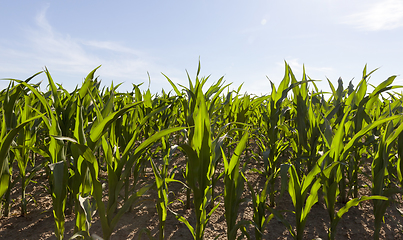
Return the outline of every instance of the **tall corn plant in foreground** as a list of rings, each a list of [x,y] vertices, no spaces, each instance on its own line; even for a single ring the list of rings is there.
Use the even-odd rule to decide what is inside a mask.
[[[185,139],[188,144],[192,141],[195,130],[195,120],[194,115],[198,112],[197,106],[200,98],[204,98],[204,105],[206,105],[206,112],[211,125],[209,130],[211,137],[215,139],[213,143],[214,154],[212,162],[213,166],[212,177],[212,196],[211,207],[214,208],[214,187],[217,180],[214,175],[217,164],[221,154],[218,146],[224,144],[220,137],[223,135],[226,125],[220,125],[220,121],[216,121],[219,116],[222,116],[221,110],[222,110],[226,102],[223,104],[220,103],[220,95],[228,85],[224,86],[223,77],[222,77],[215,83],[209,87],[205,93],[203,93],[203,88],[209,77],[199,78],[200,68],[200,60],[194,84],[188,74],[189,88],[182,86],[187,95],[181,93],[173,82],[169,78],[165,76],[179,97],[183,113],[177,121],[182,122],[190,129],[186,131]],[[190,208],[190,193],[191,189],[188,189],[186,207]],[[231,95],[227,94],[227,99]],[[218,129],[218,131],[213,131]]]
[[[186,177],[187,183],[193,193],[193,199],[196,218],[196,230],[191,226],[187,220],[176,214],[177,219],[185,223],[191,232],[194,238],[198,240],[203,238],[205,227],[211,215],[218,206],[217,204],[211,211],[207,213],[207,208],[212,200],[212,178],[215,170],[213,162],[215,150],[212,145],[212,141],[210,120],[204,96],[201,89],[202,85],[198,84],[195,89],[196,97],[197,97],[193,113],[194,129],[190,138],[190,143],[180,145],[180,148],[186,153],[188,160],[186,168]]]

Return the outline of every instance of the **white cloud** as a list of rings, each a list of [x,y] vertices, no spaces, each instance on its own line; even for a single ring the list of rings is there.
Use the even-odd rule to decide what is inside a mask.
[[[289,59],[286,59],[286,61],[293,71],[294,72],[298,72],[302,73],[304,65],[304,64],[299,62],[301,61],[297,58],[293,58]],[[320,72],[329,73],[329,72],[334,70],[333,68],[329,67],[312,67],[311,65],[307,66],[305,64],[305,69],[307,73],[311,72],[315,71],[316,72]],[[277,65],[282,67],[283,69],[284,67],[284,62],[278,62]],[[309,72],[308,71],[309,69]]]
[[[82,41],[82,44],[92,47],[98,48],[101,49],[108,50],[116,52],[125,53],[129,54],[138,55],[142,54],[141,52],[124,46],[120,44],[115,42],[105,41],[96,41],[93,40],[89,41]]]
[[[49,7],[47,6],[36,16],[36,23],[39,29],[32,29],[28,31],[29,38],[36,52],[40,52],[38,58],[45,62],[49,62],[59,70],[79,72],[87,72],[91,69],[101,64],[108,66],[113,65],[115,70],[112,73],[119,73],[120,77],[124,73],[129,74],[129,67],[133,71],[137,68],[131,68],[135,65],[143,67],[147,64],[140,59],[139,52],[124,46],[118,43],[107,41],[84,40],[70,37],[72,36],[59,33],[53,30],[46,18],[46,12]],[[116,53],[119,53],[120,58],[113,58],[116,60],[106,59],[102,54],[92,53],[89,51],[88,47],[106,50]]]
[[[360,12],[347,16],[341,23],[352,25],[361,30],[374,31],[385,30],[389,30],[397,28],[403,26],[403,1],[399,0],[384,0],[371,5],[364,10]]]
[[[160,72],[161,68],[152,62],[156,60],[145,53],[116,42],[90,40],[73,37],[67,34],[61,33],[55,30],[46,18],[46,14],[49,9],[49,5],[47,5],[37,14],[34,20],[35,25],[24,30],[24,40],[17,42],[0,42],[0,55],[9,62],[0,60],[0,70],[7,74],[20,74],[23,72],[29,76],[47,66],[52,75],[59,73],[64,76],[80,76],[84,77],[97,66],[103,65],[97,72],[103,79],[107,78],[117,82],[130,81],[147,81],[147,71],[152,72]],[[78,78],[73,82],[64,82],[63,86],[67,88],[73,88],[81,82],[82,78]]]
[[[50,5],[48,3],[39,13],[35,18],[35,22],[36,22],[38,26],[44,30],[49,33],[52,33],[52,28],[48,22],[46,18],[46,13],[49,8]]]
[[[287,65],[290,65],[291,69],[298,71],[302,71],[303,67],[303,64],[299,63],[299,60],[295,58],[294,59],[290,59],[285,61],[289,64]],[[284,66],[283,62],[281,65]]]

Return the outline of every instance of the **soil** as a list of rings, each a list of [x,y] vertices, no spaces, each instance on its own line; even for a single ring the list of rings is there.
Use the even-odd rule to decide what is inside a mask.
[[[44,185],[39,185],[47,182],[44,172],[33,179],[39,184],[30,183],[27,191],[34,200],[29,203],[27,216],[21,216],[20,205],[20,191],[18,183],[12,190],[12,203],[10,216],[0,218],[0,239],[13,239],[17,237],[19,240],[28,239],[57,239],[54,235],[54,223],[52,209],[52,200]],[[151,190],[137,202],[132,210],[123,215],[110,239],[150,239],[147,233],[156,239],[158,238],[158,228],[159,220],[155,205],[157,194],[155,190]],[[338,224],[336,239],[372,239],[374,229],[373,225],[374,219],[372,201],[365,201],[358,206],[350,209]],[[327,231],[329,224],[329,217],[324,202],[321,200],[312,207],[309,214],[305,229],[304,239],[327,239]],[[403,207],[400,195],[399,198],[389,206],[384,217],[385,221],[381,230],[381,239],[403,239]],[[226,239],[226,228],[225,213],[223,197],[221,196],[214,202],[219,205],[209,220],[205,233],[205,239]],[[185,206],[186,198],[186,191],[180,183],[170,183],[169,187],[171,192],[170,196],[172,203],[169,208],[186,218],[193,227],[196,219],[191,208],[187,210]],[[172,213],[168,212],[165,228],[166,239],[192,239],[192,235],[185,225],[177,220]],[[274,217],[265,227],[263,239],[292,239],[285,226]],[[281,197],[277,194],[275,210],[294,210],[290,196],[286,193]],[[247,200],[240,205],[239,220],[252,220],[253,215],[252,202]],[[261,188],[265,180],[257,173],[248,170],[246,177],[257,190]],[[73,236],[74,222],[74,214],[70,214],[66,216],[65,231],[65,240]],[[102,230],[99,218],[95,213],[90,232],[102,237]],[[283,213],[285,217],[292,225],[295,221],[294,215],[291,211]],[[146,168],[143,178],[152,181],[153,175],[151,168]],[[217,196],[223,192],[223,183],[218,181],[215,192]],[[370,195],[370,190],[364,187],[359,190],[360,196]],[[253,226],[247,226],[251,239],[255,238]],[[359,178],[363,187],[367,181],[363,174]],[[245,186],[244,194],[246,198],[250,198],[249,189]],[[182,156],[175,164],[185,161]],[[340,208],[344,205],[338,203],[336,208]],[[362,169],[364,173],[369,169]],[[275,185],[279,187],[279,181]]]

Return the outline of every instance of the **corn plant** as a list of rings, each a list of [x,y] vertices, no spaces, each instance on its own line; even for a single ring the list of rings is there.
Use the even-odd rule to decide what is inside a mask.
[[[302,166],[307,166],[307,171],[311,170],[318,159],[317,154],[320,136],[320,119],[317,117],[321,115],[314,112],[313,99],[317,94],[309,94],[307,78],[305,72],[305,68],[303,68],[303,76],[300,84],[292,88],[293,94],[293,106],[291,111],[292,125],[294,127],[296,136],[292,138],[292,145],[295,156],[292,161],[297,167],[297,171],[301,174]],[[298,82],[290,68],[290,76],[292,84],[297,84]]]
[[[2,180],[1,182],[0,199],[4,200],[4,215],[8,217],[9,211],[10,195],[10,191],[13,184],[11,176],[12,176],[12,164],[14,160],[14,156],[16,158],[20,169],[19,176],[21,177],[22,191],[22,196],[21,209],[22,215],[26,215],[26,203],[25,190],[27,185],[35,174],[35,168],[32,172],[31,178],[27,179],[25,172],[29,159],[28,155],[29,151],[26,147],[25,137],[30,139],[32,144],[32,139],[26,134],[20,133],[18,136],[17,146],[14,147],[12,152],[7,151],[6,158],[2,164],[2,169],[0,175]],[[23,104],[27,105],[24,100],[24,96],[26,95],[26,88],[20,84],[15,87],[12,81],[6,90],[2,92],[2,103],[1,107],[2,113],[2,129],[1,133],[5,136],[6,133],[29,118],[34,116],[37,114],[23,114]],[[40,72],[25,80],[26,84],[33,78],[42,72]],[[23,151],[25,153],[23,158],[18,154]],[[28,127],[25,125],[22,131],[26,132]],[[27,108],[25,113],[32,110],[31,108]],[[20,115],[24,115],[21,119]],[[28,124],[32,126],[32,123]]]
[[[6,116],[4,113],[4,104],[3,106],[3,111],[1,124],[1,128],[0,139],[1,139],[0,150],[0,198],[3,198],[4,194],[8,193],[5,200],[4,211],[4,215],[8,216],[9,210],[9,196],[11,176],[9,162],[9,154],[11,145],[14,139],[17,135],[25,126],[29,124],[33,121],[44,116],[42,115],[37,115],[22,122],[9,131],[7,128],[6,120]]]
[[[270,179],[267,179],[262,189],[256,188],[254,188],[250,182],[249,183],[245,177],[245,180],[251,193],[251,197],[253,208],[253,220],[252,224],[254,225],[255,231],[255,238],[259,240],[260,239],[262,239],[263,233],[265,226],[271,219],[274,215],[272,213],[271,215],[267,217],[266,214],[266,210],[268,209],[268,205],[266,200],[267,198],[267,194],[266,194],[268,186]]]
[[[213,208],[208,214],[207,212],[207,208],[212,198],[212,177],[214,173],[214,167],[213,163],[214,155],[214,149],[212,145],[211,134],[210,120],[204,97],[202,93],[201,84],[196,87],[197,98],[193,114],[194,130],[190,138],[190,144],[183,144],[179,147],[184,151],[188,157],[188,160],[186,168],[186,177],[187,183],[193,193],[193,199],[196,218],[196,230],[189,224],[187,220],[177,214],[177,219],[185,223],[191,232],[194,238],[198,240],[203,238],[205,227],[212,213],[218,205]]]
[[[294,82],[290,84],[290,76],[293,76],[291,69],[286,62],[286,66],[285,75],[277,90],[271,81],[272,93],[267,99],[267,104],[263,113],[264,128],[263,132],[260,136],[260,142],[264,144],[260,146],[263,152],[264,170],[264,174],[268,180],[270,177],[269,186],[269,204],[272,208],[275,204],[275,181],[276,177],[272,174],[278,173],[280,168],[281,163],[279,160],[290,145],[289,142],[289,138],[286,138],[284,134],[280,134],[282,129],[288,131],[284,121],[284,116],[287,114],[288,108],[284,103],[289,92],[300,84],[306,84],[307,81]]]
[[[87,162],[93,185],[93,192],[95,200],[97,204],[98,210],[100,216],[104,239],[109,239],[119,219],[131,206],[135,201],[153,186],[153,184],[149,184],[144,186],[135,192],[131,194],[129,198],[124,202],[122,207],[115,213],[117,203],[109,204],[106,209],[102,199],[103,195],[102,184],[99,179],[99,165],[92,148],[95,148],[96,142],[100,140],[102,136],[116,119],[138,103],[134,103],[110,115],[99,123],[96,127],[91,129],[91,133],[89,139],[81,139],[80,142],[74,139],[64,137],[58,138],[61,140],[66,140],[73,143],[73,150]],[[142,153],[150,146],[156,142],[159,138],[176,131],[183,129],[184,128],[173,128],[160,131],[147,139],[134,149],[134,151],[130,157],[128,157],[135,144],[135,139],[133,138],[123,151],[121,159],[128,159],[125,162],[121,161],[116,169],[124,169],[122,173],[118,175],[117,179],[108,183],[114,185],[116,194],[124,185],[124,181],[131,170],[131,167],[139,160]],[[115,197],[112,201],[116,201],[116,195]]]
[[[273,82],[270,94],[259,97],[240,93],[242,85],[235,91],[223,92],[227,88],[222,77],[210,87],[205,87],[209,77],[199,79],[200,61],[195,82],[188,76],[189,86],[180,89],[166,76],[174,91],[152,94],[150,88],[142,92],[139,85],[133,84],[132,92],[118,93],[119,84],[101,88],[100,82],[94,75],[97,68],[88,74],[81,86],[70,92],[54,82],[48,70],[44,70],[48,84],[47,92],[41,92],[39,85],[29,83],[39,73],[24,81],[12,79],[8,88],[0,92],[0,195],[3,213],[7,215],[10,209],[11,191],[16,182],[21,181],[21,214],[28,214],[27,203],[30,199],[26,189],[40,169],[46,170],[49,186],[48,190],[52,197],[56,239],[64,239],[64,215],[73,212],[75,217],[74,238],[96,238],[91,233],[92,216],[97,208],[99,214],[104,238],[109,239],[121,216],[132,209],[147,191],[157,189],[156,209],[160,220],[158,238],[163,240],[168,210],[188,227],[194,239],[202,239],[210,217],[218,206],[217,199],[223,195],[228,239],[247,237],[261,239],[268,222],[275,216],[282,222],[295,239],[301,239],[310,209],[322,198],[329,214],[328,239],[334,239],[339,221],[348,210],[363,201],[372,200],[374,207],[375,224],[374,238],[378,239],[383,217],[393,196],[401,192],[403,164],[401,160],[403,153],[402,94],[390,91],[400,87],[393,84],[395,75],[375,86],[373,92],[367,93],[371,74],[365,66],[361,80],[355,88],[351,81],[345,89],[341,77],[335,86],[328,80],[332,95],[327,99],[303,70],[302,81],[297,81],[289,65],[285,62],[285,76],[277,87]],[[188,220],[170,210],[169,182],[180,182],[174,177],[177,170],[182,171],[185,181],[181,182],[185,188],[188,209],[192,203],[197,223],[191,225]],[[286,221],[281,211],[274,209],[277,190],[282,196],[287,187],[294,206],[295,225]],[[264,177],[264,187],[254,186],[244,175],[253,159],[258,159],[261,168],[251,169]],[[238,220],[240,203],[251,198],[253,217],[250,221]],[[186,154],[186,165],[171,168],[172,152],[177,148]],[[360,196],[358,175],[364,175],[372,182],[368,186],[373,193],[369,196]],[[365,155],[372,159],[371,176],[362,171]],[[223,194],[214,196],[215,185],[222,180],[225,186]],[[155,178],[151,180],[142,177],[148,165],[152,168]],[[47,160],[41,164],[35,163],[34,156],[39,154]],[[18,165],[18,177],[12,180],[13,170],[13,163]],[[247,225],[254,227],[254,235],[247,231]],[[249,196],[243,198],[245,182]],[[336,203],[344,204],[337,212]],[[275,186],[280,177],[282,186]]]
[[[158,166],[151,156],[149,159],[154,174],[158,197],[156,207],[158,213],[159,219],[159,238],[160,240],[164,239],[165,229],[165,223],[168,212],[169,200],[169,192],[168,183],[173,182],[177,182],[183,184],[183,182],[175,179],[175,173],[176,167],[170,169],[169,166],[170,161],[173,159],[174,153],[178,146],[179,145],[172,145],[172,141],[169,136],[161,137],[161,147],[157,147],[155,151],[156,153],[160,151],[162,152],[162,163]],[[156,131],[161,131],[161,130],[170,128],[176,122],[172,120],[176,117],[173,113],[174,111],[172,107],[166,109],[159,114],[156,118],[158,122],[155,127],[157,128]],[[168,95],[164,94],[163,100],[169,101]]]
[[[373,160],[371,168],[372,172],[372,193],[378,195],[385,196],[386,200],[388,200],[394,193],[398,192],[402,193],[401,189],[395,189],[387,185],[387,181],[385,181],[385,177],[389,174],[387,168],[389,164],[390,159],[393,158],[396,153],[392,151],[392,147],[396,144],[396,140],[403,130],[403,126],[400,119],[399,123],[399,127],[395,128],[393,121],[389,121],[380,141],[377,153]],[[382,223],[384,214],[390,201],[382,201],[378,199],[373,200],[374,205],[375,227],[374,235],[374,239],[379,239],[379,232],[381,228]]]
[[[28,185],[37,174],[38,171],[42,169],[48,163],[44,162],[34,168],[35,163],[33,157],[35,152],[39,152],[35,148],[35,144],[37,140],[36,130],[39,129],[40,119],[39,119],[25,126],[21,131],[16,140],[17,146],[13,149],[14,155],[18,165],[20,182],[21,182],[21,213],[24,217],[28,214],[27,209],[28,199],[26,193],[26,189]],[[23,103],[19,105],[19,114],[20,118],[19,122],[24,122],[24,121],[37,115],[35,111],[31,106],[35,106],[35,100],[33,96],[29,96],[25,95]],[[31,163],[31,169],[27,169],[29,163]]]
[[[270,208],[270,210],[287,228],[290,233],[294,239],[302,239],[307,216],[312,206],[316,203],[318,198],[317,193],[320,187],[320,183],[316,181],[312,187],[308,200],[306,197],[308,191],[308,187],[315,181],[314,169],[308,175],[303,177],[302,183],[299,179],[296,169],[293,165],[287,165],[290,176],[288,190],[295,208],[296,230],[295,232],[290,223],[281,215],[281,213],[274,209]],[[305,199],[306,200],[306,204],[304,208]]]
[[[246,146],[249,134],[245,133],[238,144],[229,162],[228,161],[223,150],[222,149],[222,154],[224,162],[224,198],[225,216],[227,224],[227,238],[230,240],[236,239],[237,230],[240,228],[245,232],[246,232],[243,225],[248,222],[246,221],[236,222],[239,212],[239,206],[243,201],[242,196],[244,188],[244,177],[242,171],[239,170],[240,164],[240,157],[242,152]],[[245,164],[243,168],[245,168]]]
[[[176,182],[183,183],[175,179],[174,180],[175,175],[173,171],[170,175],[168,171],[169,162],[172,158],[173,152],[177,147],[177,145],[167,148],[164,136],[161,140],[163,145],[167,150],[164,155],[162,164],[161,169],[157,166],[152,158],[150,158],[150,162],[153,169],[158,196],[156,206],[159,217],[159,238],[157,239],[163,240],[164,238],[165,227],[165,223],[168,211],[169,199],[169,192],[168,183],[172,182]]]

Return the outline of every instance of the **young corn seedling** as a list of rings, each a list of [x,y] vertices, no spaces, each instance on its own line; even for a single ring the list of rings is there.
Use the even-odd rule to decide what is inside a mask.
[[[239,205],[243,202],[242,195],[244,188],[244,177],[242,171],[240,173],[240,157],[243,150],[245,149],[249,134],[246,132],[241,139],[236,148],[229,162],[228,161],[223,150],[221,148],[224,162],[224,198],[225,216],[227,224],[227,240],[235,240],[237,236],[237,231],[240,227],[245,233],[246,231],[243,225],[249,222],[245,221],[242,221],[237,224],[236,220],[239,214]]]
[[[255,189],[250,182],[249,183],[245,177],[246,182],[251,193],[251,194],[253,209],[253,220],[252,225],[254,225],[255,229],[255,238],[258,240],[262,239],[265,226],[271,219],[274,215],[272,213],[268,218],[266,215],[266,210],[268,209],[268,205],[266,200],[267,196],[266,191],[267,193],[268,184],[270,180],[271,179],[267,179],[264,185],[263,189]]]
[[[163,149],[166,149],[161,168],[156,165],[152,158],[150,158],[150,162],[154,173],[158,196],[157,202],[156,206],[159,217],[159,240],[163,240],[165,231],[165,223],[167,215],[169,202],[169,198],[168,193],[169,195],[168,183],[173,182],[183,183],[181,181],[174,179],[175,174],[169,174],[169,161],[171,160],[173,153],[177,147],[177,145],[168,148],[166,138],[164,137],[160,139],[162,140]]]
[[[312,207],[318,200],[318,192],[321,186],[320,178],[315,177],[322,171],[320,167],[329,152],[326,152],[317,162],[312,169],[307,175],[303,175],[301,181],[294,165],[282,165],[287,168],[290,176],[289,180],[288,189],[289,195],[291,196],[293,204],[295,208],[295,220],[296,230],[295,232],[290,223],[276,210],[270,208],[270,210],[287,228],[293,238],[299,240],[303,239],[304,230],[307,218],[308,215]],[[329,169],[334,168],[338,164],[332,164],[325,167]],[[307,196],[309,190],[309,196]]]

